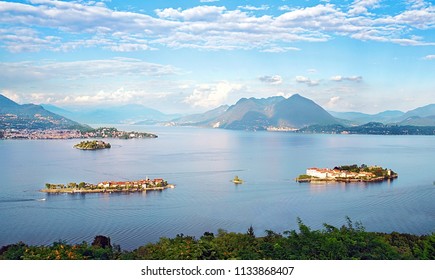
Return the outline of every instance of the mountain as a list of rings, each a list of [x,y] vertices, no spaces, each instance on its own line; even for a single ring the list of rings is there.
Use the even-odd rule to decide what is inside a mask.
[[[433,116],[423,117],[415,116],[409,117],[402,121],[398,123],[398,125],[405,126],[434,126],[435,128],[435,115],[431,115]]]
[[[284,127],[288,127],[299,128],[316,124],[325,125],[336,124],[338,123],[337,119],[336,119],[321,107],[311,100],[303,97],[297,94],[295,94],[289,98],[282,101],[275,105],[274,110],[275,111],[271,120],[273,126]]]
[[[217,127],[230,129],[249,130],[263,130],[270,125],[269,120],[273,114],[273,106],[286,98],[282,97],[270,97],[261,99],[251,98],[242,98],[234,105],[229,107],[223,114],[212,121],[211,124],[213,127]]]
[[[421,107],[405,112],[394,110],[381,112],[377,114],[367,114],[356,112],[334,112],[330,111],[329,113],[335,117],[340,119],[347,120],[351,122],[351,124],[358,125],[367,123],[372,122],[377,122],[385,124],[413,125],[418,126],[433,126],[434,122],[433,121],[435,117],[435,104],[431,104]]]
[[[43,108],[51,112],[59,115],[64,116],[71,119],[73,119],[75,118],[70,116],[74,116],[74,114],[73,112],[56,106],[49,104],[40,104]]]
[[[42,106],[31,104],[25,104],[21,105],[0,94],[0,129],[72,129],[87,130],[91,128],[59,115],[46,110]]]
[[[425,106],[417,108],[413,110],[407,111],[401,118],[401,120],[404,120],[411,117],[420,117],[422,118],[435,116],[435,104],[430,104]]]
[[[135,104],[131,104],[119,106],[85,109],[68,110],[47,104],[42,105],[48,110],[65,116],[76,121],[87,123],[95,124],[108,123],[112,124],[131,123],[140,124],[145,123],[147,124],[170,120],[180,116],[178,115],[167,115],[155,109],[149,108],[145,106]]]
[[[333,116],[337,118],[347,120],[351,122],[351,124],[363,124],[371,122],[379,122],[385,124],[395,122],[402,117],[405,113],[401,111],[395,110],[386,111],[375,114],[368,114],[357,112],[334,112],[330,111],[329,113]]]
[[[242,130],[290,129],[290,130],[316,124],[323,125],[338,124],[342,123],[335,118],[314,102],[297,94],[296,94],[287,99],[280,96],[259,99],[255,98],[242,98],[235,104],[229,107],[221,107],[203,114],[198,114],[175,120],[174,123],[178,125],[194,124],[199,123],[204,126],[219,128]]]
[[[198,126],[205,125],[221,115],[227,111],[229,107],[228,105],[223,105],[214,109],[201,114],[195,114],[182,117],[172,120],[172,123],[175,124],[190,125],[194,125]]]

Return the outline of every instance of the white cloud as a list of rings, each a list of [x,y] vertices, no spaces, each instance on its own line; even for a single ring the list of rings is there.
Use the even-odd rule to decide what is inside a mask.
[[[277,85],[282,83],[282,77],[278,75],[273,75],[275,76],[263,76],[259,77],[259,80],[265,83],[271,84],[273,85]]]
[[[219,2],[219,0],[200,0],[201,3],[208,3],[215,2]]]
[[[424,7],[428,7],[426,6],[430,5],[423,0],[407,0],[407,2],[412,8],[416,9]]]
[[[279,16],[276,21],[277,24],[283,26],[293,26],[298,24],[302,24],[306,26],[319,24],[318,23],[319,20],[325,20],[321,17],[324,17],[330,15],[339,14],[339,12],[335,9],[334,5],[328,4],[324,5],[316,5],[318,6],[304,8],[290,11]]]
[[[252,11],[269,10],[267,9],[271,8],[267,5],[262,5],[258,7],[250,5],[245,5],[247,6],[238,6],[239,9],[247,10]]]
[[[164,65],[146,62],[141,60],[120,57],[111,59],[99,60],[91,60],[67,62],[46,61],[40,62],[29,61],[19,62],[0,62],[0,70],[4,76],[13,81],[22,80],[37,80],[53,78],[61,78],[74,79],[91,78],[107,76],[148,76],[152,77],[157,76],[176,75],[179,70],[170,65]]]
[[[75,104],[79,104],[102,103],[126,103],[130,102],[137,93],[133,91],[126,90],[122,87],[112,92],[99,91],[99,92],[95,94],[89,95],[69,96],[65,99]],[[62,103],[61,101],[57,103]]]
[[[394,21],[401,24],[405,24],[419,29],[425,29],[429,28],[434,27],[435,23],[435,7],[430,6],[430,7],[411,10],[405,11],[399,14],[394,17]]]
[[[350,111],[361,111],[362,109],[360,101],[357,98],[353,97],[350,100],[348,97],[348,99],[338,95],[331,95],[327,101],[321,105],[326,109],[343,112]],[[357,105],[354,104],[356,103]]]
[[[333,108],[337,106],[336,105],[341,101],[341,98],[338,96],[334,96],[330,98],[325,107],[329,108]]]
[[[350,7],[349,14],[354,15],[356,15],[368,13],[368,9],[372,8],[376,8],[380,7],[380,4],[381,0],[355,0],[351,6]]]
[[[339,75],[338,75],[331,77],[330,80],[333,81],[339,82],[344,81],[361,82],[362,80],[362,76],[351,76],[347,77]]]
[[[3,89],[0,91],[0,95],[1,94],[8,98],[17,103],[21,103],[21,96],[19,95],[15,92],[8,89]]]
[[[321,81],[315,80],[311,80],[310,78],[303,76],[296,76],[295,80],[299,83],[303,83],[309,86],[318,86],[320,82]]]
[[[171,19],[189,21],[215,21],[222,17],[223,11],[227,10],[225,7],[209,6],[197,6],[199,7],[190,8],[185,10],[179,9],[168,8],[161,10],[159,9],[155,11],[160,18]]]
[[[435,60],[435,55],[428,55],[423,58],[426,60]]]
[[[300,51],[300,49],[295,47],[285,47],[275,46],[271,46],[267,48],[260,51],[260,52],[273,53],[282,53],[290,51]]]
[[[292,96],[293,95],[295,94],[293,93],[289,93],[279,92],[275,95],[277,96],[281,96],[287,99],[288,98]]]
[[[216,84],[203,84],[198,86],[193,90],[192,94],[185,98],[184,102],[194,107],[209,108],[213,108],[226,103],[230,94],[239,91],[244,87],[240,84],[230,83],[226,81],[223,81]]]
[[[293,9],[291,8],[287,5],[283,5],[283,6],[278,7],[278,10],[283,11],[290,11]]]

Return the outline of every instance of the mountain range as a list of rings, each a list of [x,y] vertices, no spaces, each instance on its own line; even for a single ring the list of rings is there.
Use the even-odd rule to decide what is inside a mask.
[[[41,105],[27,104],[21,105],[0,94],[0,129],[5,129],[9,128],[16,129],[71,129],[88,130],[90,127],[71,120],[65,117],[46,110]]]
[[[249,98],[250,99],[242,98],[235,104],[231,106],[223,106],[205,113],[188,116],[174,120],[173,125],[190,125],[247,130],[295,130],[313,125],[328,126],[332,125],[351,126],[356,126],[372,122],[381,123],[387,125],[414,126],[435,126],[435,103],[406,112],[398,111],[386,111],[373,115],[355,112],[328,112],[311,100],[301,96],[298,93],[288,98],[281,97],[277,96],[263,99]]]
[[[311,126],[330,127],[338,126],[343,127],[352,127],[359,126],[369,123],[378,123],[386,125],[435,127],[435,104],[426,105],[407,112],[397,111],[386,111],[375,114],[367,114],[356,112],[329,112],[311,100],[296,94],[288,98],[277,96],[266,98],[243,98],[231,106],[224,105],[204,113],[184,116],[165,114],[157,110],[140,105],[126,105],[95,109],[69,110],[48,104],[39,105],[29,104],[20,105],[0,94],[0,129],[5,128],[85,128],[80,123],[93,124],[97,123],[118,124],[122,123],[137,124],[166,124],[184,126],[196,126],[243,130],[297,130]]]
[[[61,115],[78,122],[90,124],[154,124],[157,122],[167,121],[179,117],[179,114],[173,114],[171,115],[165,114],[157,110],[136,104],[130,104],[118,106],[84,109],[69,110],[49,104],[41,104],[44,108],[54,113]]]
[[[414,109],[406,112],[398,111],[386,111],[376,114],[367,114],[355,112],[330,112],[333,116],[340,119],[344,119],[349,121],[355,125],[359,125],[364,124],[370,122],[379,122],[385,124],[409,125],[418,126],[435,126],[435,104],[430,104],[425,106]]]
[[[177,119],[172,122],[176,125],[196,125],[230,129],[247,130],[285,129],[294,130],[307,126],[318,124],[321,125],[342,124],[342,122],[330,114],[320,106],[315,103],[311,100],[303,97],[297,93],[289,98],[285,98],[280,96],[258,99],[254,98],[242,98],[235,105],[224,107],[220,107],[202,114]]]

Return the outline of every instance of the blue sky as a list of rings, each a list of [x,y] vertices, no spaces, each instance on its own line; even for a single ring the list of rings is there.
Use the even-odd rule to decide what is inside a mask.
[[[0,1],[0,92],[20,103],[48,103],[67,108],[90,106],[110,106],[135,103],[155,108],[167,113],[181,113],[200,112],[225,104],[232,104],[242,97],[290,96],[297,93],[311,99],[328,110],[374,113],[390,109],[409,110],[435,102],[435,7],[433,1],[415,0],[384,1],[380,0],[319,1],[303,0],[250,1],[208,0],[152,1],[148,0],[128,1],[64,1],[30,0],[26,1]]]

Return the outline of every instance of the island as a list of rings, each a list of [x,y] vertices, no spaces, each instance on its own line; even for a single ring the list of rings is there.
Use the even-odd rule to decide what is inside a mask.
[[[306,174],[299,175],[296,179],[297,182],[366,182],[378,182],[386,180],[391,180],[397,178],[398,174],[390,169],[385,168],[378,166],[368,166],[364,164],[360,166],[355,164],[351,165],[345,165],[332,168],[334,169],[324,168],[319,168],[315,167],[306,169]]]
[[[45,189],[40,190],[41,192],[48,193],[68,193],[72,194],[77,193],[105,193],[128,192],[141,192],[153,190],[162,190],[170,188],[175,188],[175,185],[169,184],[166,180],[159,178],[153,179],[149,179],[144,179],[133,181],[107,181],[101,182],[97,184],[93,184],[84,182],[76,183],[74,182],[66,184],[55,184],[47,183]]]
[[[99,140],[95,140],[91,141],[82,141],[74,146],[74,148],[80,149],[83,150],[91,150],[106,149],[111,148],[111,147],[110,143],[107,143],[103,141]]]
[[[154,134],[150,133],[131,131],[129,132],[125,131],[121,131],[113,127],[99,127],[101,128],[94,129],[90,131],[87,131],[83,133],[82,134],[84,138],[115,138],[124,139],[145,138],[157,138],[158,136]]]

